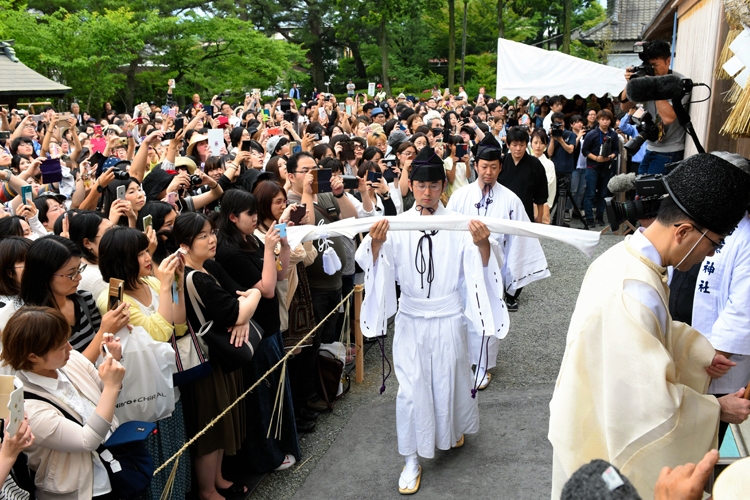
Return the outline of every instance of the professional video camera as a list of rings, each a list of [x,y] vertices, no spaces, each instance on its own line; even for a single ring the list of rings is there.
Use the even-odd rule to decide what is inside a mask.
[[[614,193],[626,192],[635,189],[636,199],[623,202],[616,201],[611,197],[606,199],[606,207],[607,215],[612,231],[616,231],[623,222],[627,221],[634,225],[638,220],[655,218],[658,212],[662,198],[668,194],[661,174],[641,175],[637,176],[633,173],[614,176],[608,183],[608,189]]]
[[[552,122],[551,125],[551,137],[561,137],[563,136],[563,132],[564,126],[562,123]]]
[[[639,119],[634,116],[632,118],[636,129],[638,130],[639,134],[628,141],[623,147],[632,155],[635,155],[640,149],[645,141],[657,141],[659,138],[659,128],[655,123],[652,116],[649,112],[644,112],[640,119]]]
[[[639,66],[631,68],[632,73],[631,79],[646,76],[654,76],[655,74],[653,68],[649,62],[650,58],[648,50],[649,45],[648,41],[635,42],[633,49],[643,63]]]

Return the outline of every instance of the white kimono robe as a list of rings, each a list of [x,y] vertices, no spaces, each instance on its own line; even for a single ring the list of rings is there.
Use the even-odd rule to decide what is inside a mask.
[[[502,267],[503,279],[507,293],[512,295],[519,289],[533,282],[551,276],[539,239],[512,235],[493,233],[492,237],[502,249],[502,260],[498,263]],[[509,189],[496,182],[491,191],[491,195],[483,198],[483,193],[477,181],[454,192],[449,199],[448,208],[463,215],[474,215],[529,222],[524,206],[518,196]],[[482,350],[482,336],[470,335],[470,359],[472,364],[480,364],[487,369],[495,367],[499,346],[498,338],[485,339],[486,356]],[[471,323],[468,331],[473,332]]]
[[[399,453],[406,456],[416,453],[425,458],[434,458],[435,448],[449,450],[463,434],[478,433],[478,415],[476,399],[472,398],[472,389],[475,381],[470,368],[468,353],[466,321],[474,321],[476,330],[487,335],[505,336],[508,329],[508,317],[503,298],[502,276],[496,258],[491,257],[487,267],[483,267],[480,253],[468,232],[439,231],[430,237],[432,249],[432,267],[430,272],[430,242],[422,231],[390,231],[380,250],[377,261],[373,262],[371,237],[366,237],[356,253],[356,260],[365,272],[365,297],[361,312],[361,326],[364,336],[371,337],[386,334],[387,318],[396,312],[395,281],[399,282],[401,289],[400,307],[396,317],[393,350],[394,369],[399,383],[397,399],[397,429]],[[463,288],[471,296],[470,309],[464,310],[460,293]],[[398,217],[420,217],[420,213],[413,208]],[[448,209],[439,206],[434,216],[452,214]],[[494,254],[499,250],[495,241],[490,239]],[[423,275],[418,272],[415,262],[424,269]]]
[[[712,394],[725,394],[732,393],[747,385],[750,380],[750,258],[750,218],[746,215],[730,235],[725,240],[725,244],[712,256],[704,258],[696,283],[693,308],[693,327],[702,333],[711,343],[715,349],[733,354],[731,360],[738,364],[720,379],[713,379],[708,392]]]

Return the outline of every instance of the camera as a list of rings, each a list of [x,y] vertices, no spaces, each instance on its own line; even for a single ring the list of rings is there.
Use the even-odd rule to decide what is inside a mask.
[[[650,58],[649,53],[649,41],[641,41],[634,44],[634,51],[642,62],[640,66],[630,68],[632,73],[631,79],[646,76],[654,76],[655,74],[653,68],[649,62]]]
[[[636,195],[636,199],[623,202],[614,201],[611,197],[606,199],[606,210],[612,231],[616,231],[623,222],[627,221],[634,225],[639,219],[648,219],[655,218],[658,212],[663,197],[668,194],[661,174],[636,175],[634,183]]]
[[[202,178],[198,175],[189,175],[190,182],[190,186],[193,187],[200,185],[202,182]]]
[[[550,133],[551,137],[562,137],[563,135],[564,126],[562,123],[552,122],[551,125],[551,129]]]
[[[628,141],[623,147],[632,155],[636,154],[640,149],[645,141],[657,141],[659,138],[659,127],[655,123],[652,116],[649,112],[645,112],[640,119],[633,117],[632,119],[639,134]]]
[[[114,171],[113,169],[113,173],[115,180],[126,180],[130,179],[130,177],[129,173],[123,170],[119,170],[115,169]]]

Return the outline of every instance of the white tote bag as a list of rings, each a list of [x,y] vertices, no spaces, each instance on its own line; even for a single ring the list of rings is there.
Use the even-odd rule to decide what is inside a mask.
[[[122,383],[123,387],[116,402],[115,413],[121,423],[135,420],[153,422],[170,416],[174,410],[176,398],[173,383],[173,375],[176,371],[175,353],[170,343],[155,341],[141,326],[133,326],[132,332],[125,328],[118,333],[122,347],[122,364],[127,369]]]

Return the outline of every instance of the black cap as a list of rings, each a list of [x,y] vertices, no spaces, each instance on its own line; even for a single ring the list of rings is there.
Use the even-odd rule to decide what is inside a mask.
[[[477,144],[476,160],[486,160],[488,161],[501,160],[502,152],[503,149],[501,145],[492,134],[487,134],[480,143]]]
[[[411,164],[410,181],[420,181],[425,182],[442,181],[446,180],[446,177],[443,160],[428,146],[424,146]]]
[[[694,155],[680,162],[663,180],[669,194],[679,208],[700,226],[721,235],[726,235],[737,225],[744,215],[750,203],[750,175],[730,162],[711,154],[704,153]]]

